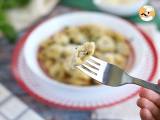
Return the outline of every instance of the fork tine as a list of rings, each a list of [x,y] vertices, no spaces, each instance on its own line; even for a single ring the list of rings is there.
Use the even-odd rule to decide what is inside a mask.
[[[93,66],[98,69],[99,69],[100,65],[97,64],[91,60],[88,60],[85,62]]]
[[[82,64],[82,65],[87,68],[91,71],[97,74],[97,73],[99,69],[93,66],[88,63],[86,63]]]
[[[95,57],[91,56],[90,59],[91,60],[99,64],[99,65],[103,62],[105,62]]]
[[[78,66],[77,67],[77,68],[86,74],[93,78],[97,77],[96,76],[96,74],[95,74],[82,66],[82,65]]]

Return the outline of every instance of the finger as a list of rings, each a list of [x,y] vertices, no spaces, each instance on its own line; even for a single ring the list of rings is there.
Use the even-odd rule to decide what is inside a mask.
[[[151,90],[146,89],[142,88],[144,89],[141,89],[139,96],[147,99],[151,101],[155,104],[160,108],[160,95]]]
[[[160,120],[160,109],[153,103],[147,99],[145,98],[141,98],[137,101],[137,105],[141,108],[143,109],[144,108],[148,109],[150,112],[151,110],[151,112],[153,116],[156,120]]]
[[[151,113],[148,109],[144,108],[145,109],[141,109],[140,112],[140,116],[142,120],[155,120]]]
[[[160,80],[158,80],[158,85],[160,85]]]

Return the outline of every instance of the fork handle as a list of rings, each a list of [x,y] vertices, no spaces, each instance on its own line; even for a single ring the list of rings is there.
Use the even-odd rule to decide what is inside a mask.
[[[150,83],[143,80],[137,79],[138,78],[134,79],[133,80],[134,85],[135,84],[143,87],[154,91],[158,93],[159,95],[160,93],[160,86],[159,86],[156,84]]]

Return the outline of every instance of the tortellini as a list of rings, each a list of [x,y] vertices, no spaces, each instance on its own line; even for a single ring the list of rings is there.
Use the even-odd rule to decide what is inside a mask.
[[[86,36],[82,33],[81,33],[77,27],[67,27],[66,29],[65,27],[65,32],[70,38],[71,42],[78,44],[81,44],[85,42],[86,40],[87,42],[87,40]]]
[[[74,60],[75,58],[75,62],[72,64],[78,65],[84,63],[88,58],[89,60],[89,57],[93,55],[95,50],[95,43],[93,42],[87,42],[83,44],[83,45],[78,47],[75,53]]]
[[[125,37],[119,33],[109,28],[100,25],[88,24],[89,25],[73,26],[69,26],[64,28],[63,30],[56,33],[43,41],[40,45],[38,53],[38,60],[40,65],[42,69],[47,75],[55,80],[68,84],[84,86],[92,85],[96,85],[99,83],[94,82],[91,78],[82,72],[77,69],[73,69],[73,68],[72,64],[74,60],[76,60],[76,64],[80,64],[84,62],[86,60],[92,55],[112,64],[114,64],[120,67],[121,68],[125,69],[129,59],[131,52],[130,46],[129,45],[126,41]],[[77,59],[73,59],[74,54],[76,58]]]
[[[97,40],[97,44],[95,45],[97,45],[97,49],[102,52],[113,52],[114,51],[116,47],[114,42],[113,39],[107,36],[103,36],[101,37]]]
[[[64,45],[69,44],[70,40],[68,36],[66,34],[62,33],[56,33],[53,37],[53,39],[54,43],[59,44],[60,44]]]
[[[50,59],[55,59],[56,60],[60,59],[63,52],[63,47],[60,45],[54,44],[50,46],[51,47],[46,48],[44,52],[45,52],[45,56]]]
[[[129,56],[130,52],[130,49],[127,43],[123,42],[119,42],[118,44],[117,42],[116,50],[117,48],[117,52],[125,56]]]

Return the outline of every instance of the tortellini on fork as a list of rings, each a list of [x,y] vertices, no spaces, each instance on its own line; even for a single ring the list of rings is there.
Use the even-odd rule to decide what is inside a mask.
[[[77,48],[77,49],[74,56],[74,62],[73,60],[74,63],[72,64],[78,65],[84,63],[88,58],[89,60],[89,57],[93,55],[95,50],[95,43],[93,42],[87,42],[85,43]]]

